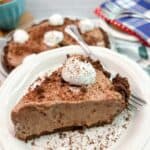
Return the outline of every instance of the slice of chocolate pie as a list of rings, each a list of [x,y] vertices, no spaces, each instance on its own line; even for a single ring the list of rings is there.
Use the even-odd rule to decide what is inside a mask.
[[[112,122],[116,115],[117,115],[128,106],[128,99],[130,94],[129,85],[127,79],[123,78],[118,75],[112,81],[109,79],[110,75],[102,66],[99,61],[94,61],[87,57],[80,55],[74,55],[68,57],[64,65],[55,71],[50,75],[45,77],[43,81],[33,89],[29,88],[28,92],[23,97],[20,101],[13,109],[11,115],[12,120],[14,125],[16,137],[23,140],[27,140],[45,134],[57,131],[61,131],[75,127],[84,127],[82,126],[90,127],[94,125],[102,125],[107,124]]]
[[[107,34],[101,29],[95,26],[93,22],[87,19],[81,20],[75,20],[68,18],[63,18],[62,16],[58,15],[53,15],[48,19],[43,21],[28,28],[26,31],[24,30],[19,29],[14,32],[12,40],[9,41],[6,46],[4,50],[4,66],[6,66],[7,70],[10,71],[22,63],[22,62],[25,57],[34,53],[38,53],[60,47],[76,44],[76,41],[66,34],[64,30],[67,25],[73,24],[77,25],[80,31],[83,38],[87,43],[87,44],[96,46],[109,47],[109,43]]]

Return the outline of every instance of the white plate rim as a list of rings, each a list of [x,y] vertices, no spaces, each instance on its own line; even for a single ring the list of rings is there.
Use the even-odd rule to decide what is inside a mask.
[[[41,57],[42,56],[47,55],[49,52],[52,56],[52,54],[57,52],[65,48],[65,49],[78,48],[80,47],[76,46],[69,46],[67,47],[59,48],[55,50],[47,52],[42,53],[35,56],[34,54],[32,57],[32,55],[27,58],[29,60],[25,60],[23,64],[16,68],[9,76],[4,83],[0,89],[0,96],[2,99],[2,96],[5,97],[5,95],[1,94],[7,89],[6,86],[8,87],[10,80],[15,79],[13,78],[17,75],[15,74],[20,74],[20,78],[26,71],[28,71],[29,68],[27,66],[31,64],[32,64],[33,60],[37,60],[36,59]],[[149,82],[150,84],[150,80],[148,76],[136,63],[129,59],[116,53],[114,53],[109,50],[105,48],[102,48],[103,53],[106,55],[111,55],[115,57],[118,57],[124,61],[126,61],[130,64],[134,65],[137,70],[137,71],[141,73],[141,78],[145,80],[145,88],[146,86],[148,87]],[[91,48],[96,50],[97,49],[100,47],[96,47],[92,46]],[[148,137],[144,136],[145,138],[142,145],[144,145],[145,140],[147,140]],[[150,107],[148,103],[147,108],[148,109],[150,110]],[[141,142],[141,139],[142,138],[138,137],[140,140]],[[5,104],[4,100],[3,103]],[[148,93],[146,94],[150,94],[150,93]],[[145,129],[147,127],[146,125]],[[0,138],[2,138],[1,136]],[[132,146],[132,143],[131,144]]]

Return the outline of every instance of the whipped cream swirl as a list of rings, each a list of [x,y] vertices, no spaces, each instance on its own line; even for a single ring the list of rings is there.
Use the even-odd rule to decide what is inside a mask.
[[[87,85],[95,83],[96,77],[96,72],[94,68],[91,63],[87,62],[84,62],[80,60],[75,57],[71,57],[69,58],[68,58],[62,70],[62,74],[61,74],[63,79],[67,82],[68,82],[73,85]]]
[[[13,36],[13,40],[18,43],[22,44],[29,40],[29,35],[26,31],[21,29],[18,29],[14,32]]]
[[[44,43],[47,45],[52,47],[57,45],[58,44],[62,41],[63,41],[64,37],[63,33],[58,31],[53,30],[53,31],[46,32],[44,35]]]
[[[64,19],[61,15],[57,14],[53,14],[55,15],[50,16],[49,19],[48,19],[50,24],[54,26],[63,25],[64,23]]]
[[[91,20],[87,19],[83,19],[85,20],[81,20],[79,23],[79,27],[82,33],[85,33],[94,29],[94,24]]]

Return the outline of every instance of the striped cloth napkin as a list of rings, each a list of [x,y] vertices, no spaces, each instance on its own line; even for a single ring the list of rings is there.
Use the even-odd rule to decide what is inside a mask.
[[[118,19],[114,19],[117,15],[117,14],[123,10],[125,10],[134,11],[142,14],[150,18],[150,1],[148,0],[108,0],[100,4],[100,7],[96,9],[95,13],[109,23],[123,31],[135,36],[145,45],[150,46],[150,21],[144,19],[131,17],[123,17]]]
[[[117,13],[118,13],[124,9],[126,9],[139,12],[146,15],[150,18],[150,0],[106,0],[105,2],[101,3],[99,7],[95,9],[95,14],[109,24],[112,25],[118,29],[131,35],[133,35],[138,38],[141,42],[126,41],[112,37],[110,38],[111,42],[112,49],[116,51],[121,54],[125,55],[135,61],[139,63],[144,70],[150,75],[150,65],[145,65],[145,62],[149,64],[150,64],[150,22],[145,21],[144,19],[130,18],[125,17],[127,18],[114,19],[116,14]]]

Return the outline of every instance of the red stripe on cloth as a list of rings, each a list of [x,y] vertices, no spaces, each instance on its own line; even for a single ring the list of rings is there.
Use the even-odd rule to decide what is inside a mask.
[[[126,26],[115,20],[110,19],[104,15],[101,9],[100,8],[96,8],[94,12],[97,16],[104,20],[109,24],[113,24],[112,25],[117,27],[118,29],[119,27],[119,31],[120,30],[134,36],[139,39],[140,42],[146,46],[149,46],[150,48],[150,44],[145,40],[138,34],[137,33]]]

